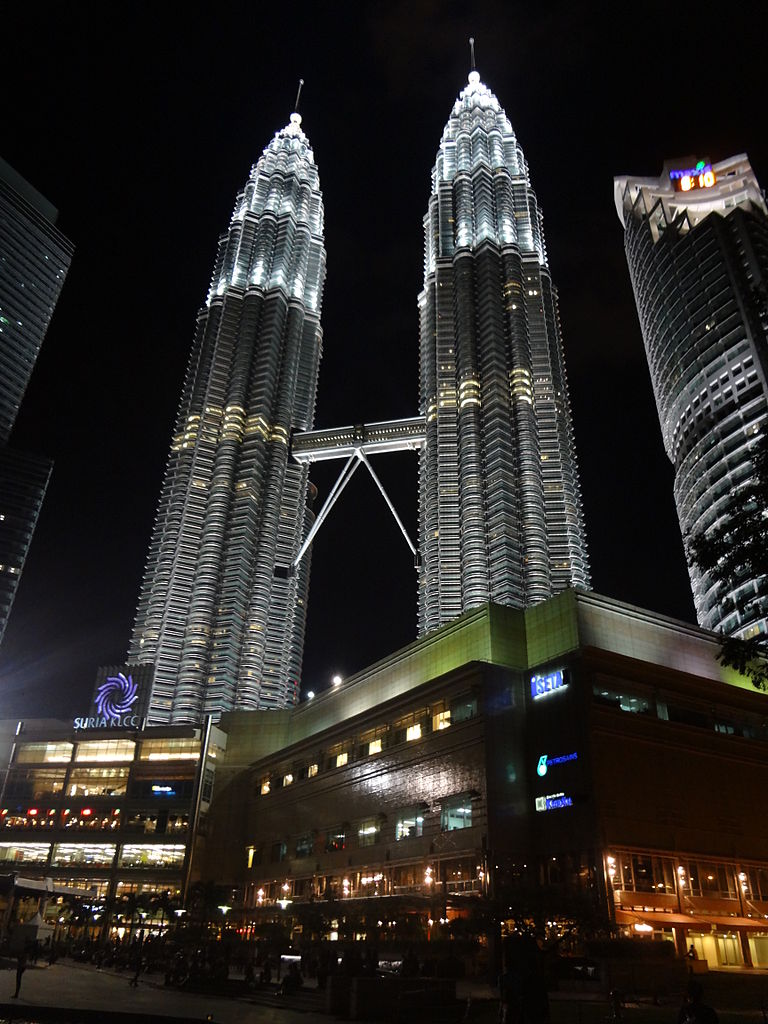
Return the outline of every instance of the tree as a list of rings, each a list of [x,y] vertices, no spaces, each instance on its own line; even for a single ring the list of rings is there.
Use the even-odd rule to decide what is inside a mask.
[[[764,593],[768,588],[768,431],[764,431],[752,449],[753,474],[733,495],[732,513],[724,523],[686,538],[687,559],[690,564],[714,580],[721,601],[743,614],[749,612],[756,599],[754,595],[738,596],[737,591],[747,581],[762,581]],[[752,680],[757,689],[768,690],[768,636],[762,633],[748,639],[742,639],[732,636],[724,637],[718,659],[723,664],[735,669]]]

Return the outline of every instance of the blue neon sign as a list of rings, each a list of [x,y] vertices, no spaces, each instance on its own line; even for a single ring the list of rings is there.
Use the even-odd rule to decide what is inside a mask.
[[[570,754],[560,755],[556,757],[549,757],[546,754],[539,757],[537,767],[537,773],[540,777],[544,777],[550,767],[566,763],[572,761],[578,760],[578,753],[574,751]]]
[[[550,693],[563,688],[567,685],[565,680],[564,671],[560,669],[551,672],[545,675],[535,675],[531,677],[530,685],[532,698],[535,700],[539,699]]]
[[[546,812],[573,806],[573,798],[563,793],[557,793],[540,797],[536,797],[535,802],[536,812]]]

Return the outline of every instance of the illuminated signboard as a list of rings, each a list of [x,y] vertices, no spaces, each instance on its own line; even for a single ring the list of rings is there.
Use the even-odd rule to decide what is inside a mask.
[[[75,730],[94,728],[122,727],[139,728],[141,723],[140,716],[136,714],[134,706],[139,696],[138,686],[131,675],[119,671],[116,675],[107,677],[105,682],[97,688],[94,699],[95,715],[75,718],[74,725]]]
[[[536,797],[535,806],[537,812],[545,812],[573,806],[573,798],[563,793],[557,793],[540,797]]]
[[[577,760],[579,755],[576,751],[572,753],[555,757],[549,757],[546,754],[539,757],[537,765],[537,773],[541,778],[546,775],[549,768],[558,765]]]
[[[533,675],[530,682],[532,699],[537,700],[555,691],[563,688],[567,685],[565,679],[563,670],[555,670],[545,675]]]
[[[704,161],[699,161],[694,168],[670,171],[670,177],[676,191],[687,192],[696,189],[712,188],[715,184],[717,179],[712,166]]]
[[[153,784],[151,788],[153,795],[168,796],[176,796],[176,791],[169,785]]]

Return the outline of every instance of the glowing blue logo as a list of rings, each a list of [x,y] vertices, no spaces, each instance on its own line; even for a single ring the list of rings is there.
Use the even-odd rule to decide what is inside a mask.
[[[537,773],[541,778],[547,774],[548,768],[554,766],[577,760],[579,755],[576,751],[572,753],[551,758],[546,755],[541,755],[538,761],[537,768]]]
[[[98,688],[94,702],[99,716],[109,718],[114,718],[126,715],[138,698],[138,687],[130,675],[127,676],[121,672],[116,676],[110,677]]]
[[[531,695],[534,700],[540,699],[548,694],[566,686],[563,670],[556,670],[545,675],[534,675],[531,679]]]
[[[563,793],[557,793],[549,795],[535,798],[535,806],[537,812],[545,812],[573,806],[573,798]]]

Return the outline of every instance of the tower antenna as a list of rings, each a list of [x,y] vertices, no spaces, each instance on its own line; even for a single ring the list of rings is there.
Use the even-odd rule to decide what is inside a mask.
[[[300,78],[295,102],[294,107],[294,112],[298,113],[299,109],[299,105],[301,93],[302,88],[304,84],[304,79]]]
[[[474,47],[475,41],[474,37],[470,37],[469,39],[471,58],[471,70],[476,71],[475,52]]]

